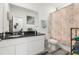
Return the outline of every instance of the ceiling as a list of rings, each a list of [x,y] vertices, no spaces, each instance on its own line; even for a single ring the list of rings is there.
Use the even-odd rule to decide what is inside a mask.
[[[52,6],[54,8],[61,8],[62,6],[72,4],[70,3],[34,3],[32,4],[36,4],[36,5],[44,7],[48,6]]]
[[[46,12],[50,13],[56,10],[56,9],[60,9],[66,6],[72,4],[70,3],[13,3],[14,5],[21,6],[30,10],[37,12],[45,12],[46,14]]]

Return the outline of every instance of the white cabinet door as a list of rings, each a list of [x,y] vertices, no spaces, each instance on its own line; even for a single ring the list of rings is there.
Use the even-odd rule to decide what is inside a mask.
[[[29,42],[28,42],[27,46],[28,44],[27,48],[28,47],[27,51],[29,51],[27,53],[31,55],[33,54],[37,54],[43,51],[44,51],[44,37],[42,36],[40,36],[35,38],[37,39]]]
[[[4,47],[0,48],[0,55],[15,55],[15,47],[13,46],[7,46],[9,47]]]
[[[44,49],[44,36],[36,36],[31,38],[29,37],[26,42],[16,45],[16,55],[32,55],[37,54],[43,51]]]
[[[21,44],[16,46],[16,55],[27,55],[27,43],[25,44]]]

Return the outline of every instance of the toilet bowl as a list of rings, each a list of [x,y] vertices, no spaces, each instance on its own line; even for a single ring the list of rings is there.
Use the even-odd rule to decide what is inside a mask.
[[[57,40],[53,39],[49,39],[48,42],[52,44],[57,44],[59,42]]]
[[[48,49],[49,53],[52,52],[56,51],[59,47],[58,45],[58,41],[54,39],[49,39],[48,41],[48,45],[49,51]]]

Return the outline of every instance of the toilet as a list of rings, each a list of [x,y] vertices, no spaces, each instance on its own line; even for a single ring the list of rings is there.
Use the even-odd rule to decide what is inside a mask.
[[[57,50],[58,48],[59,50],[58,41],[54,39],[53,39],[48,39],[48,52],[51,53]]]

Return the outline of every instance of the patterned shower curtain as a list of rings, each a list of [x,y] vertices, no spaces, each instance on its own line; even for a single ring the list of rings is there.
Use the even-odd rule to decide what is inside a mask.
[[[54,12],[49,15],[49,20],[48,18],[49,22],[48,29],[49,36],[50,38],[54,38],[54,39],[58,40],[59,43],[69,46],[71,46],[71,41],[70,32],[70,28],[73,27],[74,27],[74,20],[71,18],[73,17],[72,14],[72,5],[70,5]]]

